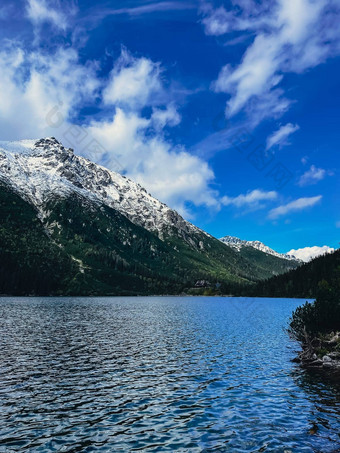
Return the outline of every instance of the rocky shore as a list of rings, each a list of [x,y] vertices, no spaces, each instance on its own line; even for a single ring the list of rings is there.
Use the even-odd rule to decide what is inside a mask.
[[[327,371],[333,374],[339,374],[340,378],[340,332],[332,332],[328,334],[320,334],[318,337],[310,338],[306,333],[305,340],[302,345],[303,349],[299,356],[294,361],[309,369],[318,369]]]

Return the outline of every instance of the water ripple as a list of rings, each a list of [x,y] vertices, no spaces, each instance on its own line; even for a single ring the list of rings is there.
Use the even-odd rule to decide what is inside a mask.
[[[0,453],[29,452],[176,452],[307,452],[340,453],[340,389],[338,384],[304,372],[291,362],[297,347],[282,330],[291,312],[300,302],[292,300],[204,298],[158,298],[28,299],[2,298],[0,306]]]

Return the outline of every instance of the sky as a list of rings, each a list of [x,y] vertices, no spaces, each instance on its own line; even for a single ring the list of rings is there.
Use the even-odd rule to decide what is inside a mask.
[[[339,247],[340,219],[339,205],[340,83],[340,5],[338,0],[238,0],[219,2],[210,1],[78,0],[2,0],[0,9],[0,140],[32,139],[53,136],[82,155],[138,181],[154,196],[178,211],[188,220],[217,237],[229,235],[248,240],[259,240],[280,252],[309,247]]]

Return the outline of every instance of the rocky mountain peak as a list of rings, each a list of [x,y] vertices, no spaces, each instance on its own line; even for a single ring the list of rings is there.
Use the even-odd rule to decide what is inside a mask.
[[[111,171],[74,153],[72,149],[66,148],[54,136],[34,141],[10,142],[0,142],[0,177],[8,183],[15,191],[32,204],[43,214],[48,201],[56,197],[66,197],[73,193],[97,203],[106,205],[117,210],[135,224],[143,227],[150,231],[155,232],[162,238],[165,232],[178,235],[191,243],[193,233],[203,234],[201,230],[183,219],[180,215],[152,196],[137,183],[120,174]]]
[[[245,247],[251,247],[267,254],[275,256],[282,259],[295,261],[300,262],[296,257],[292,255],[284,254],[279,253],[257,240],[253,241],[242,240],[236,237],[226,236],[222,238],[221,237],[220,241],[233,248],[238,251]]]

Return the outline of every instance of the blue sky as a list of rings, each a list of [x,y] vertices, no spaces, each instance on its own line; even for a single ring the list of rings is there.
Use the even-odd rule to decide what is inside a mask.
[[[2,140],[15,140],[53,135],[80,154],[121,172],[138,181],[155,196],[180,212],[186,218],[215,236],[233,235],[250,240],[260,240],[280,252],[311,246],[339,247],[340,217],[338,195],[340,191],[338,174],[340,133],[340,32],[339,28],[340,6],[336,0],[275,0],[267,1],[239,0],[220,2],[188,1],[110,1],[4,0],[0,7],[0,131]]]

